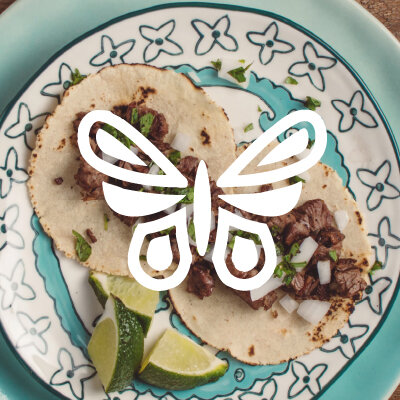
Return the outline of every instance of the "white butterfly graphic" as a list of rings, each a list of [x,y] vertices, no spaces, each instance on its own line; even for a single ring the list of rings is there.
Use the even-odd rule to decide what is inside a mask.
[[[109,111],[97,110],[87,113],[78,126],[78,146],[83,157],[92,167],[106,175],[122,181],[148,186],[183,188],[188,186],[187,180],[166,156],[142,134],[126,121]],[[313,111],[301,110],[287,115],[258,137],[231,165],[217,180],[217,186],[224,188],[255,186],[278,182],[300,174],[318,162],[324,153],[327,141],[326,127],[321,117]],[[161,291],[176,287],[184,280],[189,271],[192,259],[187,227],[188,213],[186,206],[168,215],[150,222],[139,223],[134,231],[128,254],[129,271],[138,282],[149,289]],[[276,264],[276,251],[272,236],[267,224],[249,220],[219,207],[217,233],[212,259],[216,272],[223,283],[237,290],[253,290],[264,284],[273,274]],[[121,168],[106,161],[95,154],[90,146],[89,135],[92,125],[98,121],[111,125],[129,138],[163,171],[165,175],[142,173]],[[172,207],[186,196],[130,190],[103,181],[103,190],[106,202],[113,211],[125,216],[138,217],[154,214]],[[247,232],[258,234],[266,256],[264,265],[257,275],[243,280],[234,276],[229,272],[225,261],[229,230],[233,226]],[[263,216],[279,216],[287,213],[295,207],[301,194],[302,181],[292,185],[264,192],[245,194],[226,194],[218,196],[227,203],[241,210]],[[146,235],[170,228],[176,227],[176,236],[180,257],[176,270],[169,276],[163,279],[154,278],[145,273],[140,262],[140,251]],[[211,195],[207,168],[204,161],[199,162],[194,187],[193,216],[197,250],[200,256],[204,256],[207,250],[211,225]],[[311,149],[307,149],[309,138],[308,130],[304,128],[299,130],[272,149],[257,165],[263,166],[287,159],[292,156],[303,154],[296,162],[276,169],[249,174],[240,174],[271,142],[288,129],[302,122],[309,122],[314,129],[315,141]],[[103,153],[135,165],[147,166],[137,155],[104,130],[99,129],[96,136],[97,144]],[[147,255],[147,263],[156,270],[162,271],[168,268],[173,260],[169,235],[164,235],[150,240]],[[232,259],[237,270],[245,272],[253,268],[251,252],[257,251],[253,240],[236,237]]]

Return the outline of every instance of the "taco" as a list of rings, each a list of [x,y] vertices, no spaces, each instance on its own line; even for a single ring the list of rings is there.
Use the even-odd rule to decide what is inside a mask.
[[[277,247],[278,264],[273,277],[264,285],[264,289],[254,291],[254,296],[248,291],[235,291],[223,285],[211,274],[204,280],[206,268],[201,264],[192,266],[186,282],[168,292],[175,310],[189,329],[204,342],[221,350],[227,351],[234,357],[248,364],[278,364],[300,356],[320,347],[343,327],[354,308],[355,301],[360,298],[367,284],[365,280],[369,269],[371,252],[364,220],[354,200],[335,171],[322,163],[318,163],[308,171],[298,205],[290,213],[277,217],[261,217],[242,212],[246,217],[268,224]],[[315,242],[316,248],[307,262],[302,262],[301,256],[292,264],[293,257],[304,242],[311,239]],[[263,261],[261,252],[260,261],[254,270],[244,273],[235,269],[231,255],[227,256],[226,262],[231,274],[243,278],[253,276]],[[329,281],[321,285],[318,267],[320,261],[329,267]],[[337,211],[348,219],[347,225],[339,231],[335,216]],[[244,173],[255,172],[257,164],[265,154],[261,154]],[[306,318],[300,316],[295,310],[302,302]],[[264,189],[271,189],[289,184],[281,182]],[[319,308],[328,305],[321,315]],[[273,165],[269,168],[276,168],[280,165]]]
[[[80,121],[86,113],[95,109],[110,110],[119,116],[133,122],[138,129],[147,129],[146,135],[166,156],[171,157],[183,174],[187,176],[193,189],[193,175],[197,159],[203,159],[207,164],[211,177],[218,177],[235,159],[235,146],[232,129],[225,113],[202,89],[195,86],[185,75],[145,65],[122,65],[105,68],[96,74],[90,75],[77,85],[69,88],[64,94],[62,102],[48,118],[37,138],[36,147],[31,154],[29,189],[32,203],[45,232],[53,239],[57,248],[65,253],[67,257],[74,258],[92,269],[116,275],[129,275],[127,260],[128,249],[132,236],[132,227],[138,219],[114,214],[103,199],[102,182],[109,182],[110,178],[90,167],[80,156],[76,141],[76,133]],[[72,229],[84,236],[91,245],[92,253],[86,261],[79,259],[75,251],[75,240]],[[91,143],[95,152],[100,152],[95,141],[96,130],[104,124],[97,123],[91,129]],[[132,168],[142,172],[148,172],[150,167],[136,166],[121,161],[117,164],[122,168]],[[181,150],[179,156],[170,145],[175,139]],[[130,190],[132,185],[119,182],[112,182]],[[140,151],[138,155],[150,165],[151,161]],[[110,134],[119,135],[111,129]]]

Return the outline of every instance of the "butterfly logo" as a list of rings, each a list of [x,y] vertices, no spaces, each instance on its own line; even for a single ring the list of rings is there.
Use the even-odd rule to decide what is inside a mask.
[[[119,180],[141,185],[171,188],[187,188],[188,181],[167,157],[152,143],[128,122],[109,111],[97,110],[87,113],[78,127],[78,145],[82,156],[86,162],[101,173]],[[325,124],[318,114],[309,110],[299,110],[291,113],[276,123],[249,145],[217,180],[217,184],[221,189],[264,185],[284,180],[302,173],[318,162],[326,149],[327,137]],[[163,217],[149,222],[139,223],[134,231],[128,253],[128,264],[130,272],[138,282],[149,289],[161,291],[176,287],[184,280],[190,269],[192,258],[187,226],[190,210],[185,206]],[[273,274],[277,259],[275,245],[267,224],[247,219],[242,216],[219,207],[216,239],[212,255],[212,261],[216,272],[223,283],[237,290],[253,290],[264,284]],[[164,174],[150,174],[125,169],[106,161],[94,153],[90,145],[89,136],[90,129],[96,121],[109,124],[124,134],[162,170]],[[126,189],[103,181],[104,197],[110,208],[118,214],[134,217],[148,216],[165,210],[179,203],[186,195],[164,194]],[[301,195],[302,181],[288,186],[258,193],[225,194],[218,196],[225,202],[238,209],[254,214],[271,217],[286,214],[295,207]],[[226,266],[226,249],[229,237],[229,230],[232,226],[258,235],[266,256],[264,265],[257,275],[244,279],[233,276]],[[140,250],[147,235],[164,230],[175,226],[179,257],[178,267],[171,275],[163,279],[153,278],[144,271],[140,262]],[[193,219],[197,251],[203,257],[207,251],[212,221],[211,194],[207,167],[204,161],[199,161],[194,186]],[[311,149],[307,149],[309,134],[306,128],[298,130],[267,153],[258,164],[260,168],[298,155],[298,161],[275,169],[253,173],[242,173],[279,135],[295,125],[308,122],[314,130],[315,141]],[[104,154],[137,165],[147,166],[136,154],[104,130],[99,129],[96,136],[97,144]],[[157,271],[167,270],[173,260],[169,235],[162,235],[151,240],[147,252],[147,263]],[[247,272],[255,266],[252,255],[257,250],[253,241],[237,236],[232,254],[232,260],[239,271]]]

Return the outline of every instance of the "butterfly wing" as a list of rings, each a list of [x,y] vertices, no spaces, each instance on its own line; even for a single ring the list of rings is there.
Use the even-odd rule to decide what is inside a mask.
[[[187,187],[187,180],[162,152],[157,149],[149,140],[126,121],[109,111],[101,110],[94,110],[85,115],[78,128],[78,146],[85,161],[98,171],[110,177],[135,184],[166,187]],[[162,169],[165,175],[151,174],[128,170],[112,164],[97,156],[93,151],[90,145],[89,135],[91,127],[98,121],[106,123],[116,128],[130,139]],[[166,209],[179,202],[185,195],[167,195],[143,192],[125,189],[109,183],[103,182],[103,190],[106,201],[113,211],[126,216],[143,216],[153,214]],[[101,150],[109,156],[138,165],[146,165],[141,159],[115,138],[100,128],[96,135],[97,143]]]

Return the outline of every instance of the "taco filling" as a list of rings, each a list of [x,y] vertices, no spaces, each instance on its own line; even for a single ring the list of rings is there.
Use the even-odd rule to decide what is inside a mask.
[[[357,300],[367,285],[362,276],[362,269],[358,267],[355,259],[341,257],[342,242],[346,236],[337,228],[334,216],[322,199],[309,200],[286,215],[274,217],[261,217],[234,208],[221,200],[218,196],[224,193],[211,178],[210,183],[213,211],[215,223],[209,238],[209,254],[215,242],[218,220],[218,207],[222,207],[232,212],[240,213],[243,217],[267,224],[274,238],[278,259],[278,263],[274,272],[274,285],[252,291],[231,290],[252,308],[269,310],[278,298],[277,289],[280,288],[296,299],[313,299],[327,301],[333,297],[338,296]],[[193,203],[193,189],[199,158],[192,156],[184,157],[165,140],[168,130],[168,125],[163,114],[132,101],[129,105],[121,105],[113,107],[113,113],[129,122],[143,134],[176,165],[180,172],[187,178],[189,185],[186,189],[153,188],[121,181],[109,177],[94,169],[81,157],[79,168],[74,177],[77,184],[80,188],[83,201],[104,199],[101,182],[108,182],[126,189],[143,191],[186,194],[179,207]],[[265,257],[258,235],[238,230],[232,230],[227,245],[226,264],[231,274],[243,280],[255,276],[264,265]],[[210,256],[200,257],[196,250],[194,232],[191,218],[187,228],[191,241],[192,263],[186,285],[186,290],[201,299],[212,295],[217,277]],[[126,137],[111,126],[101,123],[95,123],[91,129],[90,138],[92,149],[100,158],[103,154],[96,143],[96,131],[101,128],[117,138],[134,151],[148,166],[133,165],[125,161],[115,161],[116,166],[144,173],[164,173],[149,158]],[[253,240],[258,249],[258,263],[252,270],[245,272],[237,270],[232,259],[232,252],[237,236]],[[175,234],[175,228],[150,235],[149,239],[169,234],[174,263],[179,263],[179,252]],[[139,220],[135,217],[128,217],[113,212],[122,222],[131,227]],[[73,123],[76,133],[80,122],[86,113],[80,111]],[[154,216],[145,217],[144,222],[165,216],[167,212],[162,212]],[[271,190],[273,185],[263,185],[259,191]],[[76,134],[72,138],[76,145]]]

